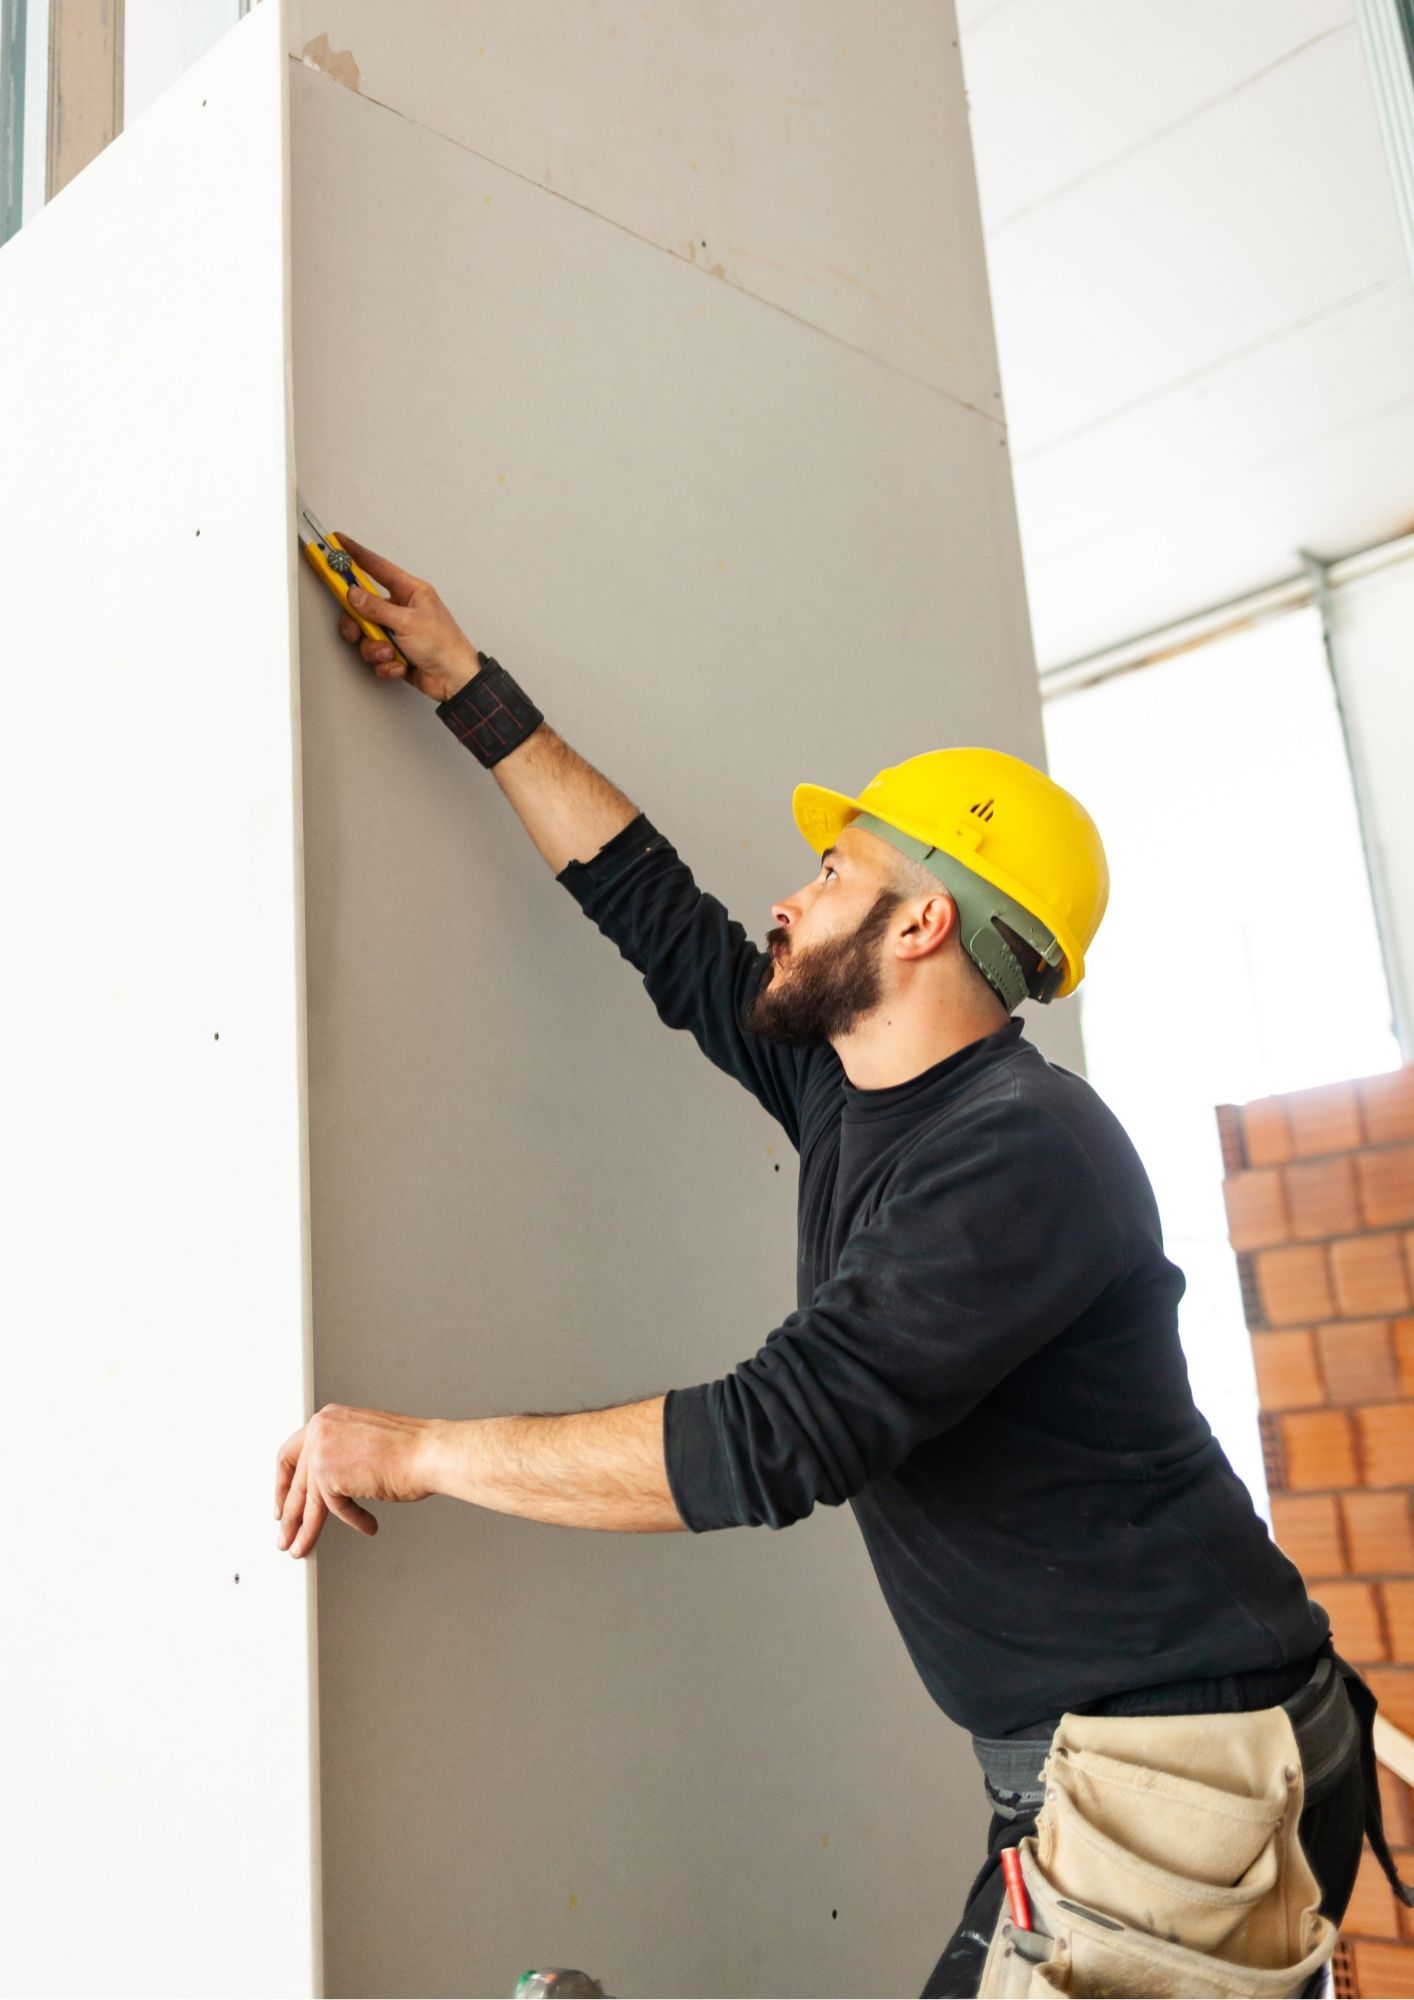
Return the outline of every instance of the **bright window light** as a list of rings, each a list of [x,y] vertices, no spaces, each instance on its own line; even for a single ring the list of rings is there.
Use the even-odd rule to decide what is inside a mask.
[[[1399,1061],[1351,785],[1315,608],[1283,614],[1156,665],[1125,672],[1047,702],[1045,728],[1052,775],[1083,802],[1098,823],[1111,866],[1111,898],[1078,995],[1089,1079],[1128,1130],[1155,1185],[1168,1253],[1188,1277],[1179,1325],[1196,1398],[1263,1516],[1270,1519],[1258,1437],[1256,1388],[1234,1257],[1227,1240],[1215,1106],[1397,1068]]]

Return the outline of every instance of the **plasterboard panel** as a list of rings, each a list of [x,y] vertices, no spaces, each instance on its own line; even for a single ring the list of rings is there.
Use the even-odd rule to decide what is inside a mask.
[[[1052,666],[1296,572],[1302,547],[1333,556],[1399,534],[1414,521],[1408,470],[1414,452],[1414,286],[1399,274],[1349,305],[1203,376],[1015,465],[1030,601],[1040,663]]]
[[[7,1234],[0,1272],[4,1407],[11,1411],[6,1474],[26,1513],[7,1553],[6,1774],[3,1791],[4,1987],[13,1994],[282,1995],[317,1990],[308,1576],[273,1548],[274,1453],[307,1408],[292,692],[281,30],[269,3],[223,41],[0,250],[0,527],[11,584],[0,786],[11,976],[0,984]]]
[[[952,0],[876,0],[866,9],[841,0],[703,0],[687,8],[672,0],[540,0],[533,7],[497,0],[466,9],[458,0],[406,0],[394,10],[371,0],[292,0],[290,52],[325,67],[363,93],[714,275],[996,417],[1000,404],[994,345],[981,266],[981,235]]]
[[[1108,172],[989,236],[988,249],[1009,423],[1019,459],[1215,364],[1276,338],[1406,269],[1358,39],[1353,25]]]
[[[984,226],[989,231],[1087,176],[1100,173],[1226,97],[1245,92],[1268,70],[1313,42],[1354,22],[1351,0],[1197,0],[1137,6],[1130,0],[1012,0],[1002,5],[966,1],[959,9],[965,75]]]
[[[992,421],[501,166],[298,65],[292,65],[296,418],[301,490],[319,516],[433,581],[469,635],[523,679],[560,733],[629,792],[755,937],[816,864],[789,817],[797,780],[857,788],[884,764],[947,742],[985,741],[1037,758],[1042,746],[1005,452]],[[971,1750],[928,1702],[897,1639],[848,1513],[823,1510],[784,1534],[590,1536],[438,1501],[383,1511],[373,1542],[331,1521],[319,1546],[329,1990],[345,1993],[500,1992],[531,1962],[585,1965],[617,1992],[858,1994],[920,1990],[960,1906],[986,1819]],[[411,688],[379,681],[336,636],[334,606],[310,575],[300,593],[307,838],[316,1397],[454,1417],[605,1405],[712,1378],[751,1353],[794,1305],[795,1158],[773,1122],[654,1014],[636,978],[553,880],[497,788]]]

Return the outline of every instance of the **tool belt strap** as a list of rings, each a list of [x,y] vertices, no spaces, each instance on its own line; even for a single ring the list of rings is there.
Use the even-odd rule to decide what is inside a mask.
[[[1414,1890],[1400,1878],[1385,1834],[1373,1743],[1373,1723],[1378,1703],[1358,1672],[1335,1653],[1322,1654],[1307,1682],[1281,1705],[1293,1726],[1301,1759],[1306,1803],[1318,1803],[1342,1780],[1352,1756],[1358,1756],[1365,1789],[1365,1829],[1374,1854],[1398,1901],[1414,1907]],[[1004,1819],[1033,1820],[1043,1803],[1041,1771],[1053,1738],[989,1739],[973,1736],[972,1746],[982,1768],[989,1805]]]
[[[1320,1801],[1339,1780],[1359,1733],[1355,1714],[1342,1689],[1341,1662],[1328,1654],[1319,1658],[1308,1682],[1281,1705],[1290,1717],[1301,1756],[1307,1804]],[[982,1768],[987,1796],[993,1811],[1008,1819],[1033,1818],[1043,1802],[1042,1769],[1053,1743],[1053,1736],[997,1739],[972,1736],[972,1748]],[[1139,1721],[1152,1718],[1070,1718],[1074,1721],[1093,1720]],[[1198,1722],[1222,1718],[1197,1717]]]

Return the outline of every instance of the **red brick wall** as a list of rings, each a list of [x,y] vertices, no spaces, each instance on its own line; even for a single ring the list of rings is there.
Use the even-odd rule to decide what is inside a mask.
[[[1364,1673],[1388,1719],[1414,1736],[1414,1131],[1414,1067],[1388,1075],[1218,1109],[1230,1237],[1238,1262],[1257,1376],[1263,1444],[1275,1536],[1331,1617],[1337,1649]],[[1414,1996],[1414,1913],[1399,1909],[1367,1847],[1336,1966],[1337,1992],[1367,1996]],[[1414,1793],[1381,1768],[1386,1828],[1406,1879],[1414,1880]]]

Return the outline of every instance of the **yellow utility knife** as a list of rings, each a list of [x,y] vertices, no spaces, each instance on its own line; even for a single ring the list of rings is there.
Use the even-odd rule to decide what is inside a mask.
[[[297,532],[305,557],[316,573],[369,638],[392,647],[394,658],[405,666],[410,665],[390,633],[372,619],[348,603],[348,589],[353,582],[374,598],[388,595],[381,586],[358,566],[332,533],[325,532],[304,504],[297,500]]]

